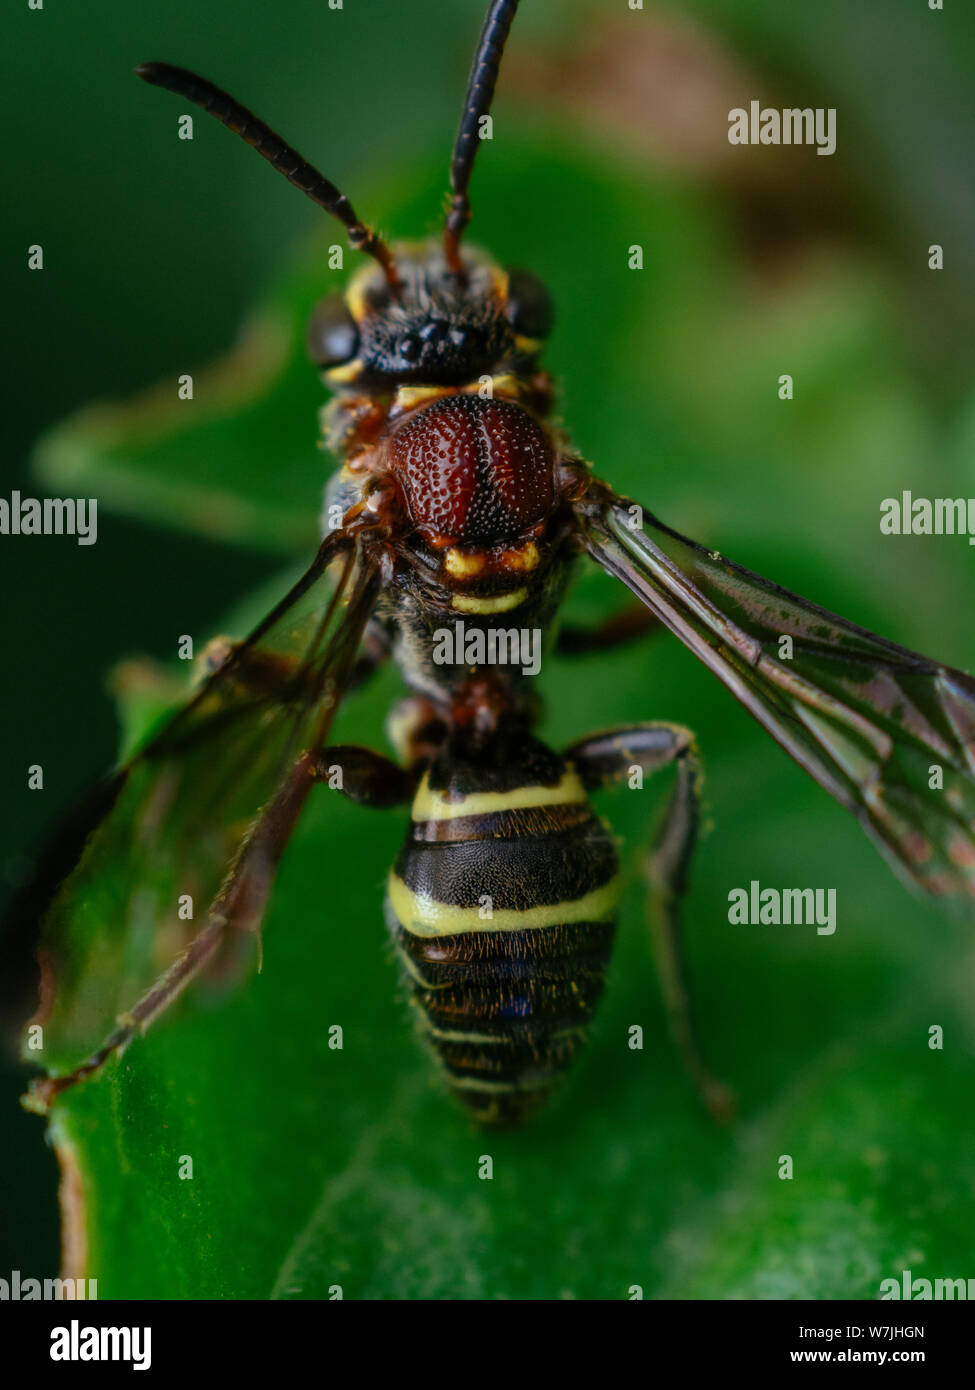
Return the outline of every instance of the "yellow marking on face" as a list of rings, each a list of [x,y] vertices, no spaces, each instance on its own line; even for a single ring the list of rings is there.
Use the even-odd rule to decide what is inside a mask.
[[[323,374],[330,384],[337,385],[351,384],[356,381],[362,372],[364,364],[360,359],[356,358],[349,362],[329,369]]]
[[[609,882],[577,899],[525,909],[494,910],[490,917],[481,917],[481,907],[462,908],[440,902],[426,894],[415,894],[395,872],[390,872],[387,888],[390,904],[402,927],[416,937],[428,938],[475,933],[535,930],[562,924],[607,921],[612,917],[620,897],[620,883],[618,874]]]
[[[509,611],[520,605],[527,598],[528,591],[524,586],[508,593],[490,597],[482,597],[459,594],[453,596],[450,607],[460,612],[478,615],[488,615]]]
[[[482,552],[466,553],[452,546],[446,553],[444,559],[444,568],[453,576],[459,578],[473,578],[482,572],[486,563],[486,555]]]
[[[345,294],[346,305],[354,321],[359,323],[371,312],[366,295],[366,287],[375,279],[374,266],[366,265],[354,274],[347,287]]]
[[[567,769],[557,784],[550,786],[540,784],[517,787],[507,792],[473,792],[457,800],[448,800],[442,793],[430,790],[427,773],[422,779],[416,793],[411,813],[413,822],[450,820],[465,816],[497,813],[509,810],[554,805],[586,803],[586,795],[577,773],[571,769]]]
[[[524,355],[533,355],[541,351],[544,346],[544,340],[532,338],[522,335],[516,335],[515,340],[515,347],[518,352]]]
[[[509,276],[507,271],[492,263],[490,270],[493,290],[502,303],[506,303],[509,289]]]

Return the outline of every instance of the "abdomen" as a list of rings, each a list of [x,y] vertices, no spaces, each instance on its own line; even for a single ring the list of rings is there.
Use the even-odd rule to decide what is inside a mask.
[[[542,1102],[582,1044],[602,991],[615,927],[619,865],[610,831],[592,814],[576,775],[533,739],[525,752],[501,769],[447,763],[442,776],[436,767],[424,778],[414,804],[411,830],[390,876],[386,918],[409,981],[420,1030],[431,1047],[451,1090],[483,1124],[515,1123]]]

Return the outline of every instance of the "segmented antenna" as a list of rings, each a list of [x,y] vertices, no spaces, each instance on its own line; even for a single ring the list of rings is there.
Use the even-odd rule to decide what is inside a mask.
[[[471,217],[468,189],[479,142],[480,118],[488,114],[493,97],[504,47],[518,4],[518,0],[491,0],[478,42],[470,73],[464,107],[454,147],[450,172],[451,202],[444,230],[444,246],[448,269],[463,282],[465,275],[459,252],[460,240]]]
[[[138,76],[149,83],[185,97],[213,116],[250,145],[292,184],[317,204],[344,224],[351,245],[375,259],[382,267],[390,290],[398,290],[400,282],[395,263],[387,244],[360,220],[346,196],[260,119],[225,92],[207,80],[185,69],[165,63],[149,62],[138,66],[135,71]]]

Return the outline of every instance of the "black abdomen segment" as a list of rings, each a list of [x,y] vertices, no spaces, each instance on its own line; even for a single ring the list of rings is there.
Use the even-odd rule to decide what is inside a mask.
[[[601,995],[615,928],[618,862],[610,833],[590,811],[577,778],[563,766],[551,786],[532,784],[447,799],[424,782],[417,793],[411,830],[390,877],[386,919],[408,977],[422,1033],[432,1047],[452,1091],[483,1124],[510,1124],[522,1119],[542,1102],[586,1038],[586,1029]]]

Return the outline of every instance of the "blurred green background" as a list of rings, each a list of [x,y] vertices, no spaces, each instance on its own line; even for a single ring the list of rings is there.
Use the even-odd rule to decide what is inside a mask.
[[[339,1279],[353,1296],[622,1296],[631,1282],[663,1295],[866,1296],[903,1261],[934,1277],[967,1274],[975,1161],[970,1121],[973,965],[969,931],[907,895],[856,829],[668,637],[640,651],[548,668],[549,734],[555,743],[618,720],[669,716],[700,731],[715,831],[702,847],[688,919],[706,1034],[718,1067],[742,1092],[742,1122],[733,1135],[715,1134],[698,1114],[664,1036],[635,888],[630,894],[600,1029],[563,1096],[530,1132],[484,1142],[429,1087],[382,952],[379,885],[402,828],[399,820],[315,808],[281,899],[306,905],[300,921],[277,905],[265,939],[269,971],[224,1009],[161,1025],[118,1082],[147,1127],[112,1201],[102,1192],[103,1293],[268,1294],[279,1268],[308,1295]],[[549,361],[561,380],[565,421],[598,471],[684,531],[885,635],[972,670],[971,551],[960,538],[881,538],[877,521],[883,496],[975,496],[975,180],[975,22],[957,6],[932,14],[920,0],[651,4],[634,13],[620,0],[524,0],[474,186],[474,240],[548,278],[560,312]],[[120,398],[221,355],[273,282],[265,320],[294,335],[315,294],[334,287],[319,250],[321,215],[228,134],[199,114],[192,143],[175,139],[180,101],[138,84],[130,69],[149,57],[195,66],[257,109],[392,235],[433,231],[482,1],[228,4],[95,4],[80,12],[26,10],[4,18],[17,137],[8,148],[8,490],[38,491],[27,464],[38,435],[94,399]],[[47,825],[115,756],[118,726],[103,685],[110,666],[136,650],[169,660],[178,634],[219,631],[250,590],[312,547],[323,464],[313,445],[320,388],[292,351],[249,408],[201,405],[189,434],[156,418],[69,426],[46,445],[45,466],[100,500],[99,544],[7,537],[0,546],[8,668],[2,757],[9,810],[4,871],[11,884]],[[2,1100],[0,1268],[48,1275],[57,1263],[56,1172],[38,1121],[16,1109],[23,1074],[7,1063]],[[750,880],[838,887],[842,923],[834,939],[727,926],[727,891]],[[838,153],[728,147],[726,111],[755,97],[772,106],[836,106]],[[197,1127],[181,1141],[218,1171],[232,1132],[241,1191],[201,1183],[192,1214],[147,1196],[158,1126],[187,1110]],[[301,1069],[325,1064],[314,1021],[355,1016],[361,1045],[310,1102]],[[266,1096],[226,1097],[240,1041],[280,1026],[283,1007],[295,1036],[261,1054]],[[102,1094],[79,1100],[72,1130],[103,1185],[113,1169]],[[141,1202],[161,1259],[155,1273],[141,1268],[122,1238]],[[350,712],[347,733],[376,743],[389,681]],[[347,869],[328,889],[336,922],[308,909],[328,842]],[[622,796],[600,806],[635,844],[649,812]],[[573,601],[577,616],[612,605],[609,584],[588,580]],[[469,1176],[481,1151],[502,1156],[490,1194]],[[775,1180],[778,1153],[803,1154],[801,1182]],[[646,1052],[631,1054],[620,1040],[632,1021],[645,1024]],[[940,1021],[949,1031],[945,1053],[928,1053],[924,1029]],[[198,1235],[219,1244],[205,1270],[188,1255]],[[234,1256],[242,1221],[255,1229],[253,1259]],[[26,763],[45,765],[45,792],[26,791]],[[27,245],[44,244],[44,273],[25,270]],[[626,247],[645,246],[644,272],[626,270]],[[776,399],[780,373],[796,377],[795,401]],[[215,540],[238,516],[247,545]],[[926,269],[930,243],[945,246],[945,271]],[[279,1084],[287,1061],[304,1100]],[[301,1212],[318,1213],[301,1244]]]

